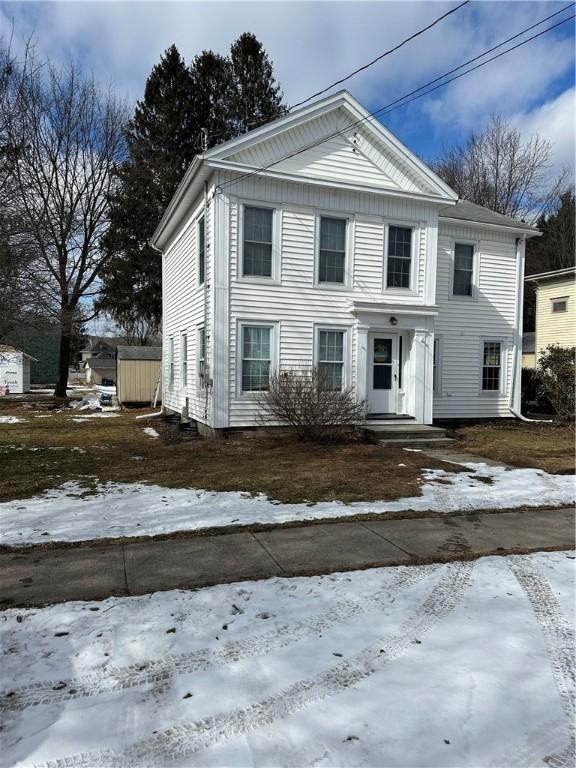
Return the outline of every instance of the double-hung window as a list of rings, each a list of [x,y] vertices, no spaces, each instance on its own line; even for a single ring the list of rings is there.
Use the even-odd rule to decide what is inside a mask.
[[[183,333],[181,336],[181,383],[183,387],[187,384],[188,374],[188,343],[187,334]]]
[[[347,220],[338,218],[321,216],[319,223],[319,246],[318,269],[318,283],[328,283],[345,284],[346,252],[346,242]]]
[[[205,225],[205,219],[203,215],[198,222],[198,279],[200,284],[203,284],[205,280],[205,270],[206,248]]]
[[[439,337],[434,338],[433,355],[433,393],[440,394],[441,390],[441,341]]]
[[[562,313],[567,311],[567,305],[568,299],[563,297],[561,298],[557,298],[552,300],[552,313]]]
[[[482,391],[488,391],[497,392],[501,391],[502,375],[502,344],[498,341],[484,341],[483,346],[482,385]]]
[[[455,243],[454,248],[453,281],[453,296],[473,296],[474,251],[474,245],[465,243]]]
[[[198,374],[200,387],[204,388],[206,383],[205,380],[205,329],[201,327],[198,331],[198,335],[197,339],[198,343]]]
[[[250,206],[244,206],[243,229],[243,259],[242,272],[243,276],[251,276],[271,278],[273,274],[273,225],[274,211],[270,208],[262,208]]]
[[[174,338],[170,336],[169,341],[169,387],[174,387],[174,375],[175,371],[174,367],[175,363],[174,358]]]
[[[272,328],[268,326],[244,325],[242,331],[241,392],[258,392],[268,390],[271,362],[271,342]]]
[[[344,374],[344,346],[345,332],[338,330],[319,330],[318,335],[318,345],[317,366],[321,379],[322,387],[329,391],[339,391],[343,388]]]
[[[410,289],[411,285],[413,229],[410,227],[391,225],[388,228],[387,255],[387,264],[386,287],[391,288]]]

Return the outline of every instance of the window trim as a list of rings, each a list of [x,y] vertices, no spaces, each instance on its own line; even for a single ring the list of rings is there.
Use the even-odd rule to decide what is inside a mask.
[[[351,387],[352,383],[351,358],[351,335],[352,325],[337,324],[314,323],[313,328],[313,366],[317,367],[319,363],[319,353],[320,331],[330,331],[343,332],[343,355],[342,390]]]
[[[562,296],[558,297],[550,298],[551,306],[551,314],[563,314],[567,312],[568,308],[569,296]],[[566,308],[559,310],[555,310],[554,307],[555,303],[563,302]]]
[[[175,372],[174,337],[175,336],[171,335],[168,340],[168,389],[173,389],[175,382]]]
[[[505,395],[507,391],[508,359],[508,350],[509,340],[501,337],[487,337],[480,337],[479,360],[480,365],[479,370],[479,393],[481,397],[499,397]],[[485,343],[498,343],[500,346],[500,374],[499,389],[495,390],[483,390],[484,347]]]
[[[205,277],[206,279],[206,215],[203,209],[196,222],[197,260],[197,281],[199,286],[205,286],[206,284]],[[203,255],[201,260],[200,256],[200,233],[202,223],[204,232]],[[203,265],[203,269],[201,271],[200,267],[201,261]]]
[[[448,299],[458,301],[478,301],[479,295],[479,278],[480,256],[480,242],[464,238],[452,238],[450,246],[450,266],[449,289]],[[470,245],[473,247],[473,259],[472,278],[471,295],[454,294],[455,262],[455,248],[457,244]]]
[[[196,355],[196,359],[197,363],[196,366],[198,387],[201,389],[206,389],[205,371],[206,367],[206,361],[205,357],[206,349],[205,325],[201,325],[197,327],[196,342],[197,342]]]
[[[237,200],[237,263],[236,276],[238,280],[251,283],[281,284],[281,244],[282,222],[282,209],[279,205],[263,201],[245,200]],[[271,276],[244,275],[244,209],[247,207],[267,209],[272,209],[272,241],[271,264]]]
[[[347,291],[352,289],[353,283],[354,261],[353,262],[354,246],[354,215],[337,211],[333,211],[316,209],[314,219],[314,287],[323,290],[342,290]],[[322,218],[328,218],[346,221],[345,240],[344,280],[342,283],[319,281],[320,253],[320,227]]]
[[[400,296],[418,296],[418,280],[419,258],[418,245],[422,232],[422,226],[419,222],[395,219],[385,219],[384,224],[383,261],[382,284],[382,293]],[[411,230],[411,251],[410,282],[408,288],[388,287],[387,281],[388,277],[388,263],[389,255],[388,251],[389,241],[389,231],[390,227],[406,228]]]
[[[442,335],[435,335],[433,340],[432,387],[433,396],[442,396],[443,392],[442,382],[443,374],[443,352],[444,340]],[[436,365],[434,365],[434,351],[436,348],[437,354]],[[434,376],[434,370],[436,370],[436,376]]]
[[[267,327],[271,329],[270,342],[270,375],[274,375],[278,370],[280,334],[280,321],[275,321],[260,319],[241,318],[237,320],[236,327],[236,398],[244,400],[254,400],[261,396],[262,391],[243,391],[242,386],[243,342],[244,327]]]
[[[182,331],[180,335],[180,384],[182,388],[186,388],[188,384],[188,354],[189,350],[188,339],[188,335],[187,331]]]

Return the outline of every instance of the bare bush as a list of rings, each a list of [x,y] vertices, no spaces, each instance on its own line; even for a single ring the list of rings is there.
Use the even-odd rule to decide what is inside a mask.
[[[540,393],[546,397],[553,407],[558,417],[563,421],[573,421],[575,416],[575,377],[576,347],[561,347],[557,345],[549,345],[538,360],[538,370],[540,381]]]
[[[287,424],[293,428],[299,439],[315,441],[332,441],[344,435],[345,428],[364,420],[366,411],[366,403],[357,399],[352,389],[348,387],[336,388],[331,377],[317,367],[305,366],[298,369],[289,369],[270,376],[268,390],[261,393],[258,401],[260,410],[259,419],[262,424],[278,423]]]

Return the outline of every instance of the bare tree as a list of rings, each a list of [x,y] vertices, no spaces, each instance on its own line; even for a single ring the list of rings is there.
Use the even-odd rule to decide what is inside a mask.
[[[33,256],[29,269],[40,293],[43,308],[56,318],[61,330],[58,379],[55,394],[65,397],[75,326],[80,312],[87,320],[91,301],[96,292],[98,271],[105,259],[99,242],[108,225],[108,202],[114,179],[113,171],[125,156],[124,129],[127,117],[126,106],[109,92],[103,92],[91,77],[84,77],[72,63],[60,70],[49,64],[39,67],[31,65],[23,72],[14,64],[12,68],[12,84],[8,83],[8,96],[0,105],[2,123],[5,127],[14,161],[10,177],[21,222],[20,246]]]
[[[523,142],[520,132],[499,116],[493,115],[482,133],[471,133],[463,146],[446,149],[438,159],[431,164],[436,173],[463,198],[484,206],[502,214],[534,222],[543,214],[549,211],[566,184],[567,172],[563,171],[553,183],[549,182],[551,143],[537,136]]]
[[[261,393],[258,401],[259,409],[259,418],[262,424],[281,423],[291,426],[301,440],[330,441],[342,435],[344,429],[364,420],[366,409],[366,403],[357,399],[354,392],[317,367],[303,364],[300,368],[284,370],[269,377],[268,390]]]

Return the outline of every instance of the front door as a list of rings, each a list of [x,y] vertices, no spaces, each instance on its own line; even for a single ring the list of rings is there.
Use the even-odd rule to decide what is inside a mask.
[[[376,334],[370,336],[369,353],[368,388],[368,412],[374,414],[388,414],[397,412],[398,372],[398,337],[394,335],[390,336]]]

